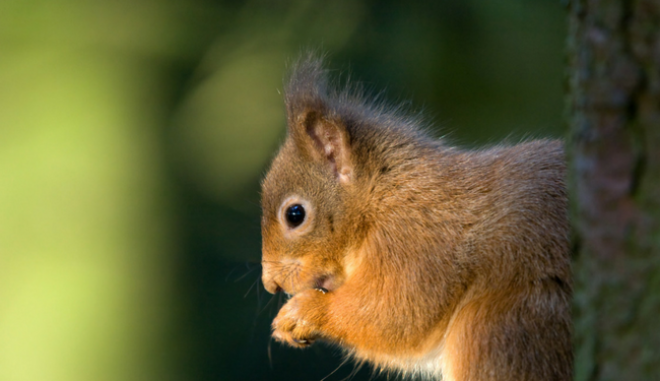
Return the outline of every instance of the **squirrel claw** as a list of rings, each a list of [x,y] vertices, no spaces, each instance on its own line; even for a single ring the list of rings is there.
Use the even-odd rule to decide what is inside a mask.
[[[293,337],[292,332],[284,332],[276,330],[273,334],[273,337],[280,342],[288,344],[294,347],[302,348],[307,347],[312,344],[315,340],[307,338],[297,338]]]
[[[307,345],[312,343],[307,339],[293,339],[295,342],[301,345]]]

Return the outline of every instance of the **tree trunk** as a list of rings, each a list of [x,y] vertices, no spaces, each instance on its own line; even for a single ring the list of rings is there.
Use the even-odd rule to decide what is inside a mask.
[[[569,59],[570,69],[570,93],[569,100],[570,140],[568,149],[571,171],[569,180],[572,198],[572,217],[575,229],[575,311],[576,380],[657,380],[660,375],[660,63],[660,0],[575,0],[570,3]]]

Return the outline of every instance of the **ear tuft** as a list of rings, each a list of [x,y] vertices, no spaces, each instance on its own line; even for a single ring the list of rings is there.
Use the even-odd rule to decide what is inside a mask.
[[[329,94],[327,72],[323,67],[322,59],[311,53],[307,53],[293,65],[291,74],[286,89],[286,100],[289,131],[289,136],[294,140],[304,157],[314,161],[320,162],[330,168],[341,183],[349,183],[353,173],[350,151],[350,139],[349,134],[342,120],[333,111],[333,97]]]
[[[290,128],[297,124],[299,118],[306,118],[305,111],[311,109],[326,112],[328,100],[328,83],[327,70],[324,69],[322,58],[312,53],[306,53],[293,63],[285,90],[285,98]]]

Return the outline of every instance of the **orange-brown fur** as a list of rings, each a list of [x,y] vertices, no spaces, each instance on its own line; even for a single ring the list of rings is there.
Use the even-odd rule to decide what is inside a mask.
[[[305,347],[318,338],[342,346],[357,358],[384,369],[454,380],[570,380],[572,371],[570,307],[571,280],[568,250],[567,202],[564,180],[565,166],[561,141],[541,140],[474,151],[453,148],[423,132],[416,120],[404,117],[382,105],[371,104],[351,90],[336,91],[329,86],[320,60],[308,56],[296,64],[286,90],[289,133],[262,185],[263,282],[268,292],[283,290],[292,296],[273,322],[273,337],[292,346]],[[308,215],[300,229],[292,228],[283,221],[282,202],[305,202]]]

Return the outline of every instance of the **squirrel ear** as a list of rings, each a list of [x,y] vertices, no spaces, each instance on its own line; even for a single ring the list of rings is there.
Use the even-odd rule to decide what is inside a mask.
[[[341,122],[328,119],[316,110],[307,109],[296,117],[293,122],[296,126],[291,126],[290,132],[297,144],[312,160],[319,161],[329,166],[339,181],[346,184],[352,182],[353,172],[353,168],[350,151],[350,142],[348,132]]]

